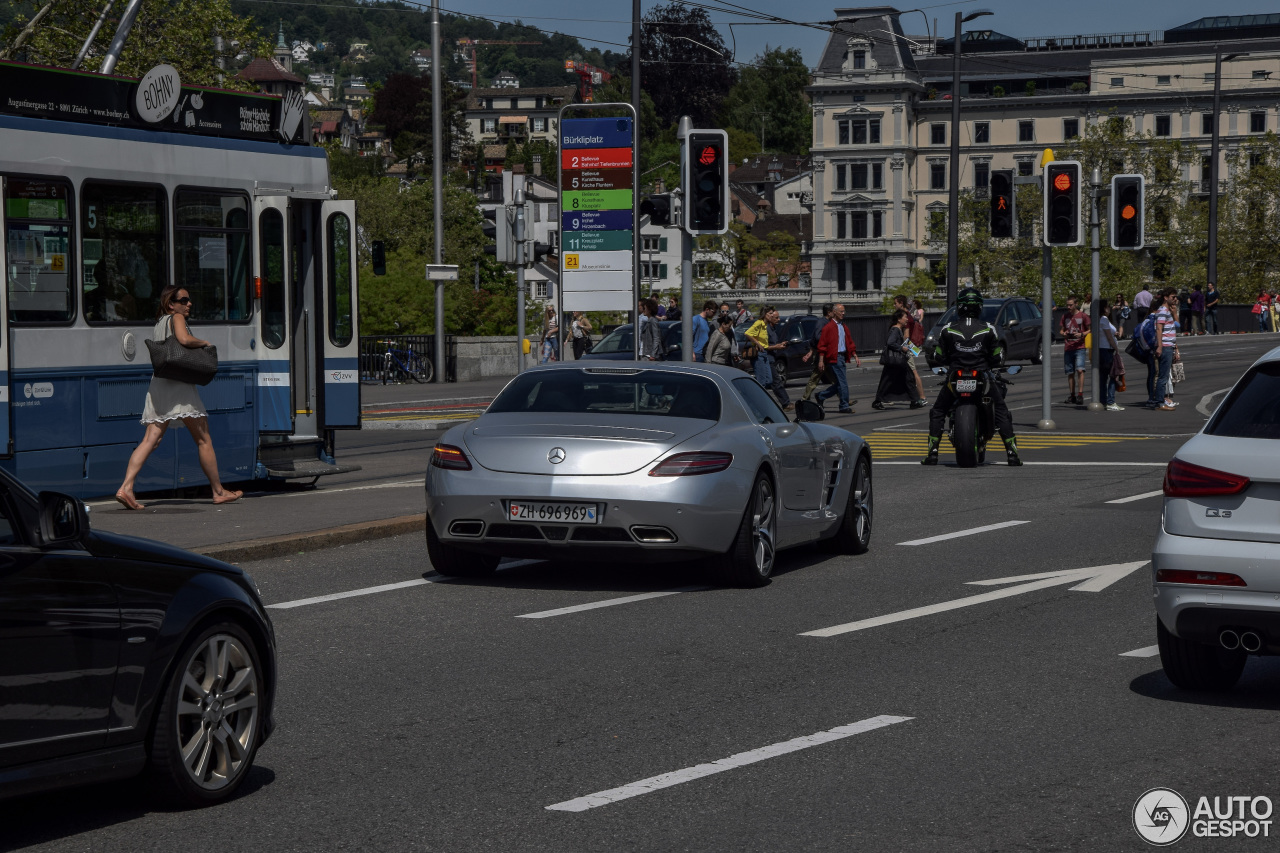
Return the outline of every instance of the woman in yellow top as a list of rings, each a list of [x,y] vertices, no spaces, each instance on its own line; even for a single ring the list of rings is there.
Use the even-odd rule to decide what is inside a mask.
[[[777,328],[780,318],[778,310],[772,306],[765,306],[761,313],[762,319],[755,322],[746,333],[747,338],[755,345],[757,352],[754,361],[754,374],[757,381],[763,386],[773,391],[784,411],[793,411],[793,406],[789,399],[785,386],[785,366],[780,370],[776,369],[775,354],[779,354],[786,348],[786,342],[781,340]]]

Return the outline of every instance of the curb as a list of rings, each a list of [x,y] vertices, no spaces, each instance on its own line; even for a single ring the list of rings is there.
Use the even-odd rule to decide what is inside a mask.
[[[326,548],[369,541],[423,531],[426,517],[423,513],[340,526],[327,530],[277,536],[190,549],[194,552],[230,563],[266,559]]]

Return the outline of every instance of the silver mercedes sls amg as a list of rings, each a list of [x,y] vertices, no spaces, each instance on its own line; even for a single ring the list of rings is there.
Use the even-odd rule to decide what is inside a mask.
[[[812,402],[801,406],[805,419],[792,422],[757,381],[733,368],[701,364],[637,362],[578,362],[535,367],[512,379],[479,419],[449,429],[434,448],[426,482],[426,540],[431,563],[442,575],[475,577],[493,573],[502,557],[610,561],[708,560],[723,582],[756,587],[768,582],[780,549],[820,542],[840,552],[859,554],[869,549],[873,515],[871,455],[863,439],[849,431],[819,423],[822,411]]]

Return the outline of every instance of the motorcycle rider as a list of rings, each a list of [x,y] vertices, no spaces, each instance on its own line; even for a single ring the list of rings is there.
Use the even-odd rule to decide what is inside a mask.
[[[945,366],[963,369],[989,370],[1002,365],[1003,350],[993,325],[979,319],[983,308],[983,295],[973,287],[967,287],[957,295],[956,317],[940,331],[935,351],[935,359]],[[995,424],[1005,446],[1008,465],[1021,466],[1011,418],[1000,383],[992,380],[988,384],[994,410]],[[928,452],[920,462],[924,465],[936,465],[944,422],[957,399],[950,387],[944,386],[931,409]]]

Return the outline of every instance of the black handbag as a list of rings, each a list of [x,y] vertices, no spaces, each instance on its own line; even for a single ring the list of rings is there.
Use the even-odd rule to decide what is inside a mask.
[[[162,342],[150,340],[145,341],[150,354],[154,375],[160,378],[204,386],[210,383],[216,374],[218,362],[216,347],[212,346],[193,348],[183,346],[171,332]]]

